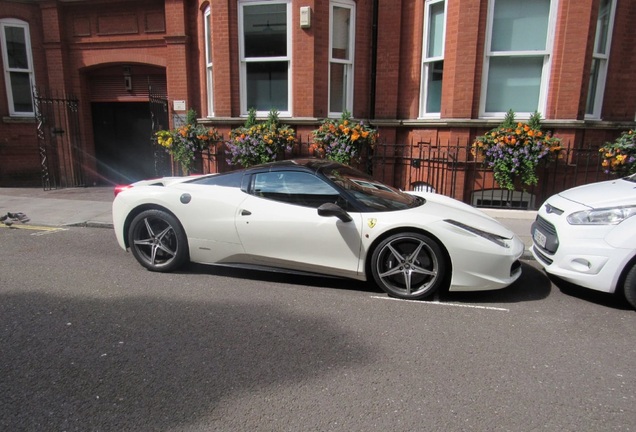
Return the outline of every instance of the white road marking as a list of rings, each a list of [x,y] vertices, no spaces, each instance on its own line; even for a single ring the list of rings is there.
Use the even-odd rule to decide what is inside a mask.
[[[435,300],[431,301],[411,300],[400,299],[389,297],[375,296],[371,296],[371,298],[379,299],[384,300],[389,300],[405,302],[417,303],[423,305],[438,305],[447,306],[468,308],[488,310],[498,311],[509,312],[510,310],[506,308],[502,308],[486,306],[453,303],[439,302],[437,296],[435,296]]]

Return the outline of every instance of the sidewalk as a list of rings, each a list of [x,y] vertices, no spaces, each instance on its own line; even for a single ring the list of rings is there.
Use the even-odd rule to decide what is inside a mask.
[[[73,188],[45,191],[38,188],[0,188],[0,215],[9,212],[21,212],[26,214],[30,219],[29,225],[56,226],[84,226],[112,228],[113,224],[112,219],[111,207],[114,196],[113,187],[93,187],[89,188]]]
[[[9,212],[24,212],[30,219],[29,225],[56,226],[82,226],[112,228],[113,224],[112,220],[111,207],[114,196],[113,187],[90,187],[86,188],[72,188],[46,191],[36,188],[0,188],[0,215]],[[498,220],[504,225],[516,233],[526,246],[524,258],[529,259],[531,255],[528,250],[532,243],[530,232],[530,227],[536,216],[536,211],[489,209],[483,211]]]

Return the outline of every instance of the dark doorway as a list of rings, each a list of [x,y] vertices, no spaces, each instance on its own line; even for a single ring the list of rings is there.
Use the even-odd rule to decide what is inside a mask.
[[[92,107],[92,113],[95,148],[95,154],[97,162],[97,170],[101,184],[125,184],[155,176],[154,159],[154,152],[151,141],[152,126],[148,102],[93,102]]]

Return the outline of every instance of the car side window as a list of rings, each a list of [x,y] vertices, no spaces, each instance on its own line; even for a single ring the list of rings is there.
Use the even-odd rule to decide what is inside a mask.
[[[253,176],[251,190],[254,195],[268,199],[286,203],[308,207],[317,208],[321,205],[328,202],[340,204],[342,200],[337,190],[321,179],[309,173],[289,171],[258,173]]]
[[[232,172],[230,173],[218,174],[197,178],[187,182],[193,184],[197,184],[217,186],[240,188],[243,175],[243,172]]]

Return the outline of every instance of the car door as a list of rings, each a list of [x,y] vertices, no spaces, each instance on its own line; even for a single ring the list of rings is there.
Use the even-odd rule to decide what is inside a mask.
[[[213,185],[189,184],[180,186],[182,200],[178,215],[187,233],[191,260],[200,263],[219,263],[240,261],[244,253],[242,245],[235,227],[237,209],[247,196],[239,187],[225,187]]]
[[[320,216],[317,209],[320,205],[329,202],[335,203],[342,199],[337,190],[323,180],[308,172],[280,171],[253,174],[248,197],[241,203],[236,220],[236,228],[245,251],[258,264],[295,270],[353,277],[361,270],[359,260],[361,244],[362,217],[358,212],[350,214],[352,221],[345,222],[334,216],[330,217]]]

